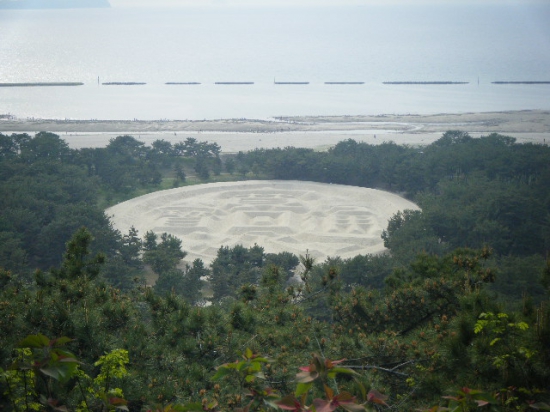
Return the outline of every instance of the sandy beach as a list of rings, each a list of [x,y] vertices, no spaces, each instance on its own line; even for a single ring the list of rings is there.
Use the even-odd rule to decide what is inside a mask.
[[[219,143],[223,153],[232,153],[260,148],[268,148],[294,146],[322,150],[332,146],[338,142],[350,138],[371,144],[377,144],[392,141],[398,144],[417,145],[427,145],[439,139],[446,130],[463,130],[475,137],[492,133],[499,133],[513,136],[521,143],[546,144],[550,142],[550,111],[531,110],[525,111],[420,115],[405,114],[401,115],[392,114],[353,116],[295,117],[279,117],[266,120],[244,119],[226,119],[195,121],[183,120],[135,121],[34,119],[0,118],[0,133],[51,131],[62,136],[72,148],[99,147],[107,145],[110,139],[120,135],[129,134],[148,144],[158,139],[162,139],[175,143],[191,136],[199,140]]]
[[[186,261],[190,262],[199,257],[209,264],[213,261],[220,246],[234,246],[238,244],[248,247],[257,244],[265,248],[266,253],[277,253],[286,251],[299,255],[309,254],[321,263],[329,256],[347,258],[362,254],[376,254],[385,251],[381,237],[389,219],[399,210],[418,208],[415,204],[394,194],[378,190],[349,186],[296,181],[243,181],[227,183],[213,183],[179,188],[148,194],[116,205],[105,211],[117,229],[127,232],[133,225],[142,235],[151,230],[158,234],[167,232],[183,240],[183,247],[188,253]]]

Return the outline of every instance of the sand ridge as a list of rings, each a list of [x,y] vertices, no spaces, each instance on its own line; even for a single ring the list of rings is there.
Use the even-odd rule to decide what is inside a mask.
[[[329,116],[298,116],[294,117],[284,116],[267,119],[227,119],[183,120],[169,119],[153,120],[51,119],[29,118],[19,118],[14,116],[0,115],[0,131],[23,131],[80,132],[86,133],[103,132],[121,133],[126,132],[138,133],[159,132],[220,132],[233,133],[237,132],[250,133],[310,132],[321,131],[377,130],[391,129],[396,131],[414,133],[438,132],[453,129],[458,129],[470,132],[528,133],[550,133],[550,110],[521,110],[514,111],[423,114],[392,114]]]
[[[219,144],[224,154],[261,148],[271,148],[292,146],[324,150],[345,139],[350,139],[375,145],[390,141],[400,144],[422,146],[437,141],[446,130],[461,130],[469,132],[474,138],[494,132],[514,136],[519,143],[550,144],[550,111],[538,110],[520,111],[418,115],[411,114],[401,115],[394,114],[349,116],[322,116],[280,117],[267,120],[251,119],[182,120],[131,121],[125,120],[20,119],[0,115],[0,133],[27,132],[31,134],[40,131],[48,131],[60,134],[70,147],[76,149],[87,147],[104,147],[115,137],[126,134],[131,135],[148,145],[159,138],[174,144],[184,140],[188,137]]]
[[[166,232],[180,238],[188,254],[186,261],[202,258],[207,264],[213,261],[220,246],[234,246],[238,244],[248,247],[257,244],[265,248],[266,253],[277,253],[286,251],[303,256],[307,252],[318,261],[324,261],[328,257],[350,258],[359,254],[379,253],[385,250],[380,236],[388,221],[398,210],[419,209],[415,204],[394,194],[378,190],[349,186],[297,181],[260,181],[212,183],[156,192],[132,199],[109,208],[106,212],[117,229],[124,233],[133,225],[142,235],[151,230],[159,234]]]

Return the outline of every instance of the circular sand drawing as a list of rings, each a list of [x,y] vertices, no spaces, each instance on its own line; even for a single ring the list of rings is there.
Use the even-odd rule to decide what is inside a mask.
[[[186,260],[203,259],[207,264],[212,262],[221,246],[234,246],[238,244],[249,247],[255,244],[264,247],[266,253],[277,253],[285,251],[304,256],[307,252],[319,262],[328,257],[348,258],[361,254],[374,254],[384,251],[381,233],[387,226],[388,221],[398,210],[419,209],[415,204],[395,194],[378,190],[349,186],[298,181],[243,181],[227,183],[216,183],[192,186],[151,193],[113,206],[106,211],[117,229],[126,234],[133,225],[142,236],[148,231],[153,231],[159,235],[165,232],[176,236],[182,240],[183,249],[189,253]]]

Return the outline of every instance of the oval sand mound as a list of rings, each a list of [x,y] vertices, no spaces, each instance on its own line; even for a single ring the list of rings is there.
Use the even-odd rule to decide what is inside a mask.
[[[319,262],[330,256],[348,258],[359,254],[376,253],[384,251],[381,233],[387,226],[388,221],[398,210],[419,209],[415,204],[395,194],[378,190],[349,186],[296,181],[244,181],[227,183],[215,183],[185,187],[151,193],[113,206],[106,211],[116,228],[125,234],[133,225],[142,237],[148,230],[159,234],[167,232],[181,239],[189,261],[200,258],[209,263],[213,262],[220,246],[234,246],[238,244],[249,247],[255,244],[264,247],[266,253],[277,253],[285,251],[304,256],[306,251]]]

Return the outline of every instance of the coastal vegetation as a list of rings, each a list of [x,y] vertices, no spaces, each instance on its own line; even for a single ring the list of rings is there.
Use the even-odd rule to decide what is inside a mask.
[[[148,146],[131,136],[118,136],[104,148],[73,150],[57,135],[50,133],[0,135],[0,376],[1,410],[159,411],[292,410],[296,411],[371,410],[550,410],[550,308],[548,301],[550,290],[550,148],[544,145],[516,144],[512,137],[493,134],[475,139],[462,131],[449,131],[428,147],[410,147],[387,143],[375,146],[346,139],[324,153],[292,147],[223,155],[218,145],[189,138],[175,145],[160,139]],[[107,205],[154,190],[222,179],[252,178],[296,179],[379,188],[396,192],[418,203],[422,211],[402,211],[392,218],[382,236],[389,253],[315,262],[304,247],[303,255],[266,253],[260,244],[250,248],[219,246],[216,259],[210,266],[198,259],[182,266],[186,240],[160,233],[117,232],[103,211]]]

